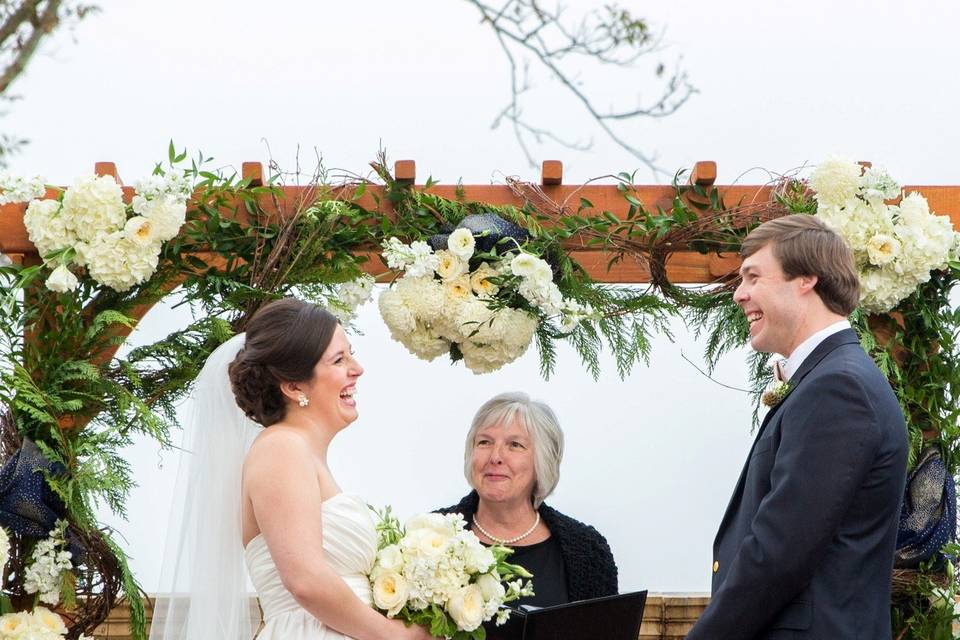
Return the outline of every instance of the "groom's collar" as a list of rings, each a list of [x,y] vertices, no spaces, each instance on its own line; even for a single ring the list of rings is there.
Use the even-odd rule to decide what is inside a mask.
[[[823,341],[832,335],[846,329],[850,329],[852,325],[845,319],[828,326],[815,333],[802,342],[791,354],[785,361],[783,366],[783,370],[786,380],[789,380],[795,376],[803,363]]]

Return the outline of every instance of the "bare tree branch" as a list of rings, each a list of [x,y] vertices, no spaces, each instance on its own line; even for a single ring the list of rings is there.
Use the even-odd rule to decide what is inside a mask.
[[[72,0],[0,0],[0,99],[9,100],[15,98],[7,93],[10,87],[25,70],[44,39],[64,24],[74,24],[97,9],[93,6]],[[5,166],[8,156],[27,142],[14,136],[2,135],[0,139],[0,167]]]
[[[658,85],[655,97],[626,109],[601,110],[579,81],[572,66],[584,62],[627,70],[634,69],[639,61],[660,51],[662,37],[652,33],[646,22],[631,15],[627,10],[610,3],[572,23],[566,20],[562,5],[546,10],[540,0],[506,0],[498,9],[485,0],[466,0],[480,11],[483,22],[493,30],[510,67],[511,100],[493,121],[493,128],[508,120],[530,166],[536,165],[527,141],[531,138],[538,143],[548,139],[575,150],[589,149],[591,143],[569,142],[530,122],[521,109],[521,97],[531,88],[527,76],[529,61],[534,61],[571,94],[609,139],[639,160],[656,174],[665,175],[652,154],[629,143],[615,125],[633,119],[666,117],[676,112],[696,91],[678,63],[668,74],[662,61],[656,65],[654,72]],[[520,78],[521,61],[524,77]]]

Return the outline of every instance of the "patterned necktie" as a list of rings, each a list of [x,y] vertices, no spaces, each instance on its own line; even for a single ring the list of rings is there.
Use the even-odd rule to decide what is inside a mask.
[[[786,359],[778,359],[774,361],[773,367],[774,379],[778,382],[787,382],[788,378],[786,372]]]

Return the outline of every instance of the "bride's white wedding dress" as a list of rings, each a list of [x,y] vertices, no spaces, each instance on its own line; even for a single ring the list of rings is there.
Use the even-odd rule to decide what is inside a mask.
[[[322,505],[323,548],[325,560],[363,602],[372,605],[372,595],[368,575],[375,561],[377,549],[377,536],[371,513],[365,501],[356,495],[340,493],[324,501]],[[263,613],[264,625],[256,640],[339,640],[346,637],[327,627],[299,605],[285,588],[262,536],[258,535],[249,542],[244,551],[244,555],[249,575],[258,595]]]

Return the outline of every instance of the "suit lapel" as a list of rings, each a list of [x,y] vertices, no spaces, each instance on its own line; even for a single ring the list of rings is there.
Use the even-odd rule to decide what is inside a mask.
[[[715,541],[715,546],[728,523],[741,499],[746,476],[749,468],[749,462],[757,442],[761,439],[767,426],[778,412],[783,403],[808,374],[825,358],[839,346],[852,343],[859,344],[859,340],[855,332],[851,329],[845,329],[829,336],[819,344],[803,362],[795,373],[790,379],[791,391],[776,404],[771,407],[764,417],[747,457],[737,483],[720,524]]]

